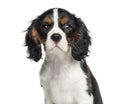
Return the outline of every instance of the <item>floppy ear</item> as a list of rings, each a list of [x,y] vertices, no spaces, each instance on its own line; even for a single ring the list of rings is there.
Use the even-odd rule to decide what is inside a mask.
[[[25,46],[29,47],[28,48],[28,52],[29,54],[28,58],[32,59],[37,62],[38,60],[39,62],[39,58],[40,59],[42,55],[41,44],[39,33],[37,31],[35,26],[36,24],[36,20],[33,20],[31,25],[28,27],[25,39]]]
[[[71,50],[73,58],[76,60],[81,61],[81,59],[83,59],[87,56],[88,56],[89,49],[88,51],[89,46],[91,43],[91,39],[89,35],[88,34],[88,30],[86,26],[80,18],[76,18],[74,15],[74,19],[76,26],[76,30],[79,35],[79,39],[76,40],[78,41],[75,41],[72,45],[72,52]]]

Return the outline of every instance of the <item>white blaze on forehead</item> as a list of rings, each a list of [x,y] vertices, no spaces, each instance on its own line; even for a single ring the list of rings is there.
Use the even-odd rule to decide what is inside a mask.
[[[54,23],[54,27],[58,27],[58,9],[54,9],[53,12]]]
[[[53,9],[53,19],[54,23],[53,27],[49,33],[47,34],[51,35],[55,33],[58,33],[62,35],[63,34],[64,34],[62,30],[60,28],[58,24],[59,24],[58,18],[59,20],[58,15],[58,9],[56,8],[57,9]]]

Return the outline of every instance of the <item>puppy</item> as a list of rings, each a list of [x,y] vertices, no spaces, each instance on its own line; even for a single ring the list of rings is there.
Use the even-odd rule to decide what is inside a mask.
[[[41,86],[42,86],[44,90],[45,100],[45,104],[103,104],[98,85],[87,64],[85,60],[86,56],[88,56],[88,52],[89,52],[88,48],[91,43],[91,39],[89,35],[88,34],[88,30],[86,26],[80,18],[76,18],[75,15],[74,15],[67,11],[63,9],[59,8],[54,8],[48,10],[41,15],[34,19],[29,27],[28,27],[25,39],[26,46],[28,47],[29,58],[32,59],[37,62],[38,61],[42,58],[42,55],[41,44],[43,44],[45,53],[46,54],[45,59],[40,72],[40,76]]]

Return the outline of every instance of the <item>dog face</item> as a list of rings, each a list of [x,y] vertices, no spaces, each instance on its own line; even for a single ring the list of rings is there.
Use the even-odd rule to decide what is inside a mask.
[[[26,44],[28,47],[29,58],[35,60],[33,61],[37,61],[41,58],[42,54],[41,49],[41,44],[45,45],[44,46],[44,49],[47,54],[57,54],[58,50],[59,51],[66,53],[70,51],[71,51],[71,55],[72,55],[74,59],[79,61],[87,56],[88,50],[88,48],[91,42],[90,40],[90,36],[88,35],[88,31],[85,25],[80,18],[76,18],[74,15],[63,9],[57,8],[53,8],[55,9],[51,9],[45,12],[32,21],[31,25],[28,27],[25,40]]]

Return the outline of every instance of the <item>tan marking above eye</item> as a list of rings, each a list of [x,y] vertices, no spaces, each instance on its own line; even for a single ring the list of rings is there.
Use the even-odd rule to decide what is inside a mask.
[[[53,23],[52,22],[52,19],[50,17],[46,17],[44,20],[44,22],[45,22],[49,24]]]
[[[60,23],[63,24],[67,23],[69,19],[68,18],[64,16],[64,18],[63,16],[60,20]]]

